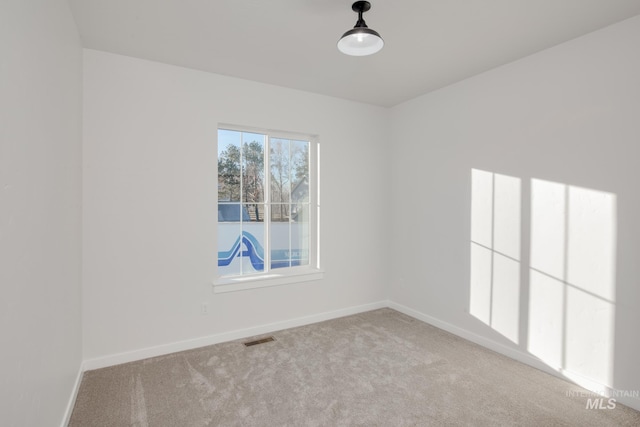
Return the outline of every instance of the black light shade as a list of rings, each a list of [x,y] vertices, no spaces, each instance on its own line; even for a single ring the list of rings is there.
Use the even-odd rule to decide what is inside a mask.
[[[364,56],[374,54],[383,48],[384,42],[380,35],[375,31],[367,27],[362,15],[371,8],[371,4],[367,1],[358,1],[352,4],[352,10],[358,13],[358,20],[354,28],[348,31],[342,36],[337,45],[339,50],[347,55],[356,56]]]

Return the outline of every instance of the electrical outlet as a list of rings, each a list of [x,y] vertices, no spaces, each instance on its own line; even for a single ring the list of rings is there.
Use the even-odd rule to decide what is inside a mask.
[[[202,303],[201,308],[201,315],[207,315],[209,312],[209,307],[208,303]]]

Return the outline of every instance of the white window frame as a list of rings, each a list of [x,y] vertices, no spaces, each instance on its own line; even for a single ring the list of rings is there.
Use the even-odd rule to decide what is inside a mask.
[[[322,279],[324,271],[320,267],[320,176],[319,172],[320,146],[318,136],[291,132],[219,123],[216,129],[216,153],[218,153],[218,130],[222,129],[243,132],[256,133],[266,135],[265,156],[264,166],[265,170],[265,213],[265,241],[264,245],[265,261],[265,271],[261,272],[236,276],[222,276],[219,271],[216,258],[215,268],[216,274],[213,284],[214,293],[229,292],[296,283]],[[309,141],[309,235],[309,265],[270,269],[271,245],[269,233],[270,213],[271,206],[270,191],[271,179],[269,158],[271,139],[276,138],[305,141]],[[216,218],[216,249],[219,224]],[[217,205],[218,196],[216,184],[215,196]],[[216,178],[218,173],[216,160]]]

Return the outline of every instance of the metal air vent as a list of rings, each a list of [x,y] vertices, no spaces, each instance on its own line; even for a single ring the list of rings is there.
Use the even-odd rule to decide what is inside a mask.
[[[275,339],[273,336],[269,336],[271,337],[268,337],[252,341],[245,342],[244,345],[247,347],[265,343],[273,341],[275,341]]]

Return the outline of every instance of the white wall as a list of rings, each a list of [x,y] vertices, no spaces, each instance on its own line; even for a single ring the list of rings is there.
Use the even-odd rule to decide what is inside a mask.
[[[144,355],[143,349],[383,301],[387,276],[387,229],[379,227],[388,218],[390,184],[387,159],[388,111],[380,108],[92,50],[84,50],[83,242],[84,246],[83,292],[83,330],[84,356],[93,367],[119,360],[112,355],[130,352],[123,360]],[[216,252],[216,135],[219,122],[319,135],[321,148],[321,255],[325,276],[323,280],[222,294],[212,294]],[[209,302],[210,315],[200,315],[201,303]]]
[[[442,325],[485,343],[498,343],[492,347],[518,355],[524,360],[540,360],[552,369],[560,368],[532,351],[531,336],[544,337],[540,345],[553,352],[553,346],[565,346],[563,375],[581,374],[583,380],[624,390],[640,390],[640,342],[638,338],[640,289],[640,190],[640,119],[640,17],[636,17],[392,108],[393,172],[393,205],[405,208],[392,210],[393,281],[389,299]],[[603,246],[590,241],[572,251],[581,254],[583,272],[595,274],[613,264],[613,317],[609,323],[611,334],[592,321],[605,312],[593,307],[606,300],[593,295],[594,305],[573,306],[570,299],[556,320],[539,314],[556,303],[549,295],[536,302],[531,295],[539,290],[530,277],[531,245],[533,237],[531,212],[532,178],[568,185],[571,191],[581,188],[614,203],[613,228],[612,260],[594,257]],[[520,235],[520,271],[507,286],[514,286],[520,294],[508,304],[495,298],[507,295],[500,289],[494,295],[494,315],[493,322],[498,322],[500,315],[514,316],[516,341],[497,326],[485,323],[469,313],[471,272],[470,263],[472,169],[514,177],[521,187],[520,226],[514,225],[514,236]],[[610,359],[602,375],[591,374],[587,362],[591,351]],[[565,342],[556,342],[558,337],[543,335],[562,325],[533,325],[536,315],[542,323],[565,319]],[[598,206],[584,209],[584,218],[593,218],[600,212]],[[568,253],[569,283],[578,275]],[[591,226],[576,238],[592,239]],[[571,323],[574,317],[585,322]]]
[[[2,341],[0,356],[0,424],[7,426],[36,426],[59,425],[62,421],[79,372],[81,360],[81,313],[80,309],[81,247],[81,49],[78,35],[66,0],[3,0],[0,4],[0,180],[0,334]]]

